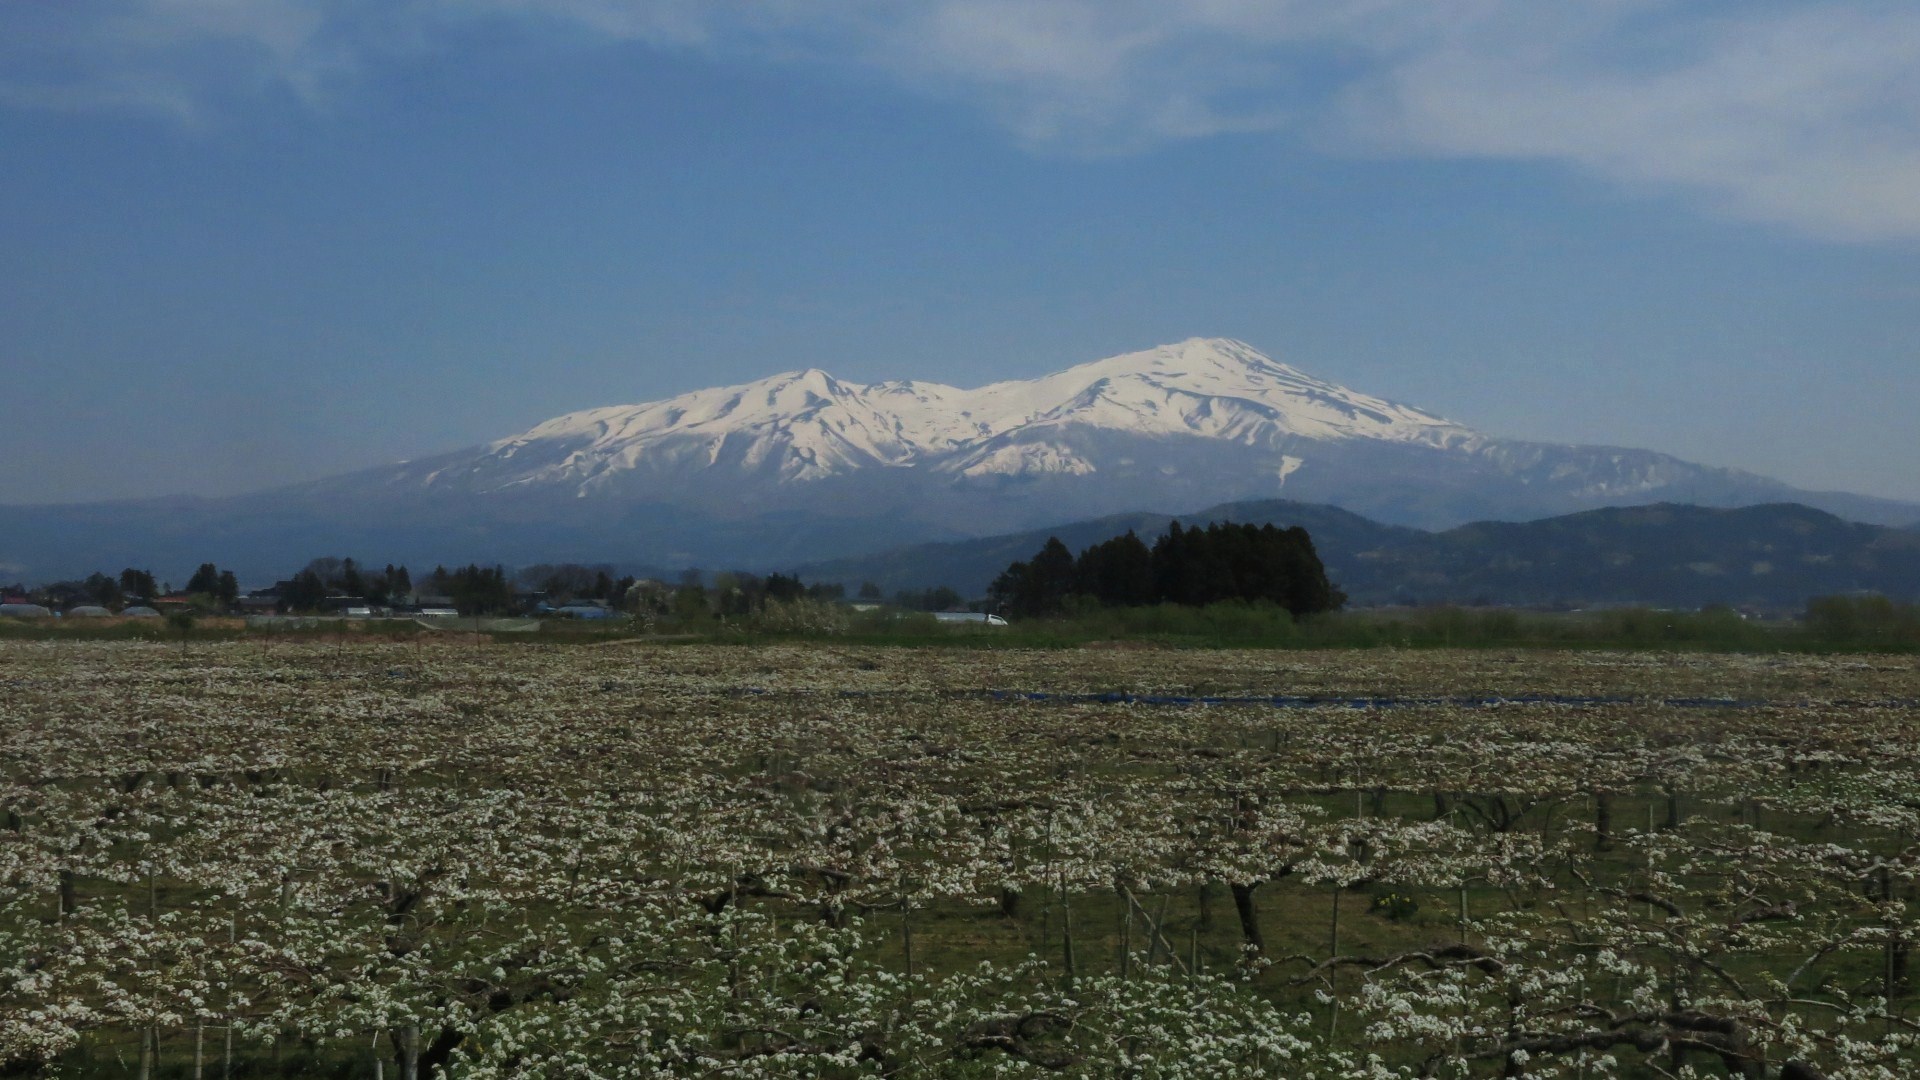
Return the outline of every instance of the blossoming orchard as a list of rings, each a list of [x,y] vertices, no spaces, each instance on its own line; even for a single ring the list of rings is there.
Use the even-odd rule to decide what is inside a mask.
[[[48,1076],[661,1077],[1715,1077],[1858,1080],[1920,1076],[1920,1010],[1911,980],[1920,835],[1920,659],[1467,651],[1242,652],[313,642],[225,643],[0,642],[0,1074]]]

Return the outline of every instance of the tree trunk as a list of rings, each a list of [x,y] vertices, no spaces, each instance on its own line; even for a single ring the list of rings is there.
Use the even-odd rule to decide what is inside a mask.
[[[1245,884],[1233,883],[1231,889],[1245,944],[1251,946],[1255,951],[1265,953],[1264,938],[1260,930],[1254,892],[1259,882]]]
[[[1603,792],[1594,794],[1595,812],[1595,851],[1603,852],[1612,850],[1612,794]]]
[[[411,1080],[416,1080],[420,1077],[433,1078],[443,1076],[453,1051],[464,1039],[463,1033],[451,1027],[443,1027],[430,1045],[422,1052],[417,1050],[418,1035],[412,1033],[417,1029],[409,1027],[409,1048],[419,1055],[409,1070],[412,1075]]]
[[[1339,956],[1339,929],[1341,905],[1341,890],[1337,885],[1332,892],[1332,905],[1330,919],[1330,934],[1329,959]],[[1336,967],[1331,974],[1336,981],[1340,972]]]
[[[393,1029],[388,1033],[395,1052],[396,1063],[402,1080],[418,1080],[419,1050],[419,1033],[416,1025],[409,1025]]]

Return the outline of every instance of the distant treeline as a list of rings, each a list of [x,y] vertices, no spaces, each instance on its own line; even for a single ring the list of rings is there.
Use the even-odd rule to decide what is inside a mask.
[[[1346,598],[1330,581],[1305,529],[1221,522],[1187,530],[1176,522],[1150,548],[1132,531],[1090,547],[1075,557],[1057,537],[1050,538],[1032,560],[1012,563],[993,583],[989,595],[1005,614],[1029,618],[1061,614],[1075,604],[1076,599],[1108,607],[1132,608],[1163,604],[1196,607],[1231,601],[1273,605],[1296,617],[1339,609]]]
[[[137,605],[158,604],[169,611],[208,615],[267,611],[298,615],[367,608],[376,613],[405,612],[424,606],[449,607],[464,616],[524,615],[584,603],[607,610],[690,628],[763,613],[771,608],[799,603],[832,604],[847,600],[847,587],[835,582],[806,583],[792,574],[725,571],[710,575],[696,568],[681,572],[675,584],[620,573],[608,564],[544,563],[513,569],[498,565],[439,566],[417,577],[405,564],[369,565],[351,557],[327,556],[312,559],[284,578],[243,595],[235,574],[212,563],[202,563],[179,592],[144,569],[128,568],[116,576],[102,573],[30,587],[24,583],[0,586],[0,602],[41,606],[56,613],[91,605],[116,613]],[[935,611],[961,607],[966,599],[947,586],[896,593],[891,605],[910,610]],[[885,602],[878,585],[860,584],[857,599],[876,606]]]
[[[151,572],[131,567],[121,571],[117,576],[96,571],[83,579],[58,580],[35,587],[20,583],[0,587],[0,595],[14,602],[25,602],[60,609],[81,605],[101,606],[117,612],[127,606],[148,604],[171,589],[157,582]]]

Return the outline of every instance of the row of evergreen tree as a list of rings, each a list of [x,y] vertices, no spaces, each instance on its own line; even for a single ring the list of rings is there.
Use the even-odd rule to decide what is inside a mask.
[[[989,595],[1003,613],[1024,618],[1062,613],[1073,597],[1085,597],[1105,606],[1130,607],[1166,603],[1195,606],[1233,600],[1273,603],[1298,616],[1339,609],[1346,596],[1331,583],[1304,528],[1214,522],[1202,528],[1183,528],[1177,521],[1149,548],[1133,531],[1087,548],[1076,558],[1058,538],[1050,538],[1032,560],[1012,563],[994,582]]]

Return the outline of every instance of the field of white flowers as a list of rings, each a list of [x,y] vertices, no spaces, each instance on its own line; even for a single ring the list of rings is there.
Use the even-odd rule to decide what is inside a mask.
[[[1920,1076],[1920,1018],[1908,959],[1920,929],[1920,661],[1911,658],[1450,651],[1251,652],[249,642],[0,645],[0,1075],[458,1077],[1715,1077],[1858,1080]]]

